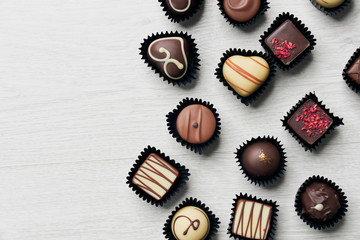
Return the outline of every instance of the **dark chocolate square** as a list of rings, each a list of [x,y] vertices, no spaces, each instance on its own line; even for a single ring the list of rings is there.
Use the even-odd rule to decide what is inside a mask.
[[[302,145],[307,152],[307,150],[311,151],[316,149],[318,145],[325,137],[328,134],[338,126],[343,124],[342,119],[338,117],[333,115],[318,99],[314,93],[309,93],[293,107],[287,115],[282,119],[283,125],[298,141]]]
[[[284,22],[265,38],[265,43],[278,59],[285,65],[289,65],[300,55],[308,48],[311,46],[309,41],[298,28],[294,25],[292,21],[288,19]]]
[[[346,73],[356,84],[360,85],[360,57],[358,57],[348,69],[346,72]]]

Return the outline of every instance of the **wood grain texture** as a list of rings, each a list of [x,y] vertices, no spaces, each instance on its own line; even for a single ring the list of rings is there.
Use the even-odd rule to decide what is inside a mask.
[[[2,0],[0,4],[0,198],[0,240],[157,239],[163,239],[162,228],[167,216],[186,197],[197,197],[208,205],[222,221],[216,240],[228,240],[227,229],[233,197],[240,192],[250,193],[259,197],[276,200],[280,204],[276,239],[358,239],[360,214],[359,173],[360,168],[359,153],[359,96],[350,90],[341,78],[342,69],[359,44],[360,34],[358,30],[360,3],[356,1],[339,17],[329,17],[316,10],[308,0],[270,0],[271,9],[251,27],[246,29],[232,28],[221,15],[214,0],[208,0],[192,20],[181,24],[171,23],[164,15],[157,1],[76,0]],[[265,93],[254,105],[246,107],[215,79],[214,72],[222,53],[229,48],[262,50],[258,38],[277,15],[287,10],[303,20],[318,40],[314,51],[303,63],[290,72],[279,71]],[[152,32],[180,30],[189,32],[197,40],[201,61],[201,68],[195,83],[186,87],[174,87],[159,79],[141,60],[138,49],[143,38]],[[186,187],[163,207],[154,207],[141,200],[125,184],[126,175],[140,152],[149,143],[190,169],[191,177]],[[219,141],[206,153],[200,156],[182,147],[169,135],[166,127],[165,116],[183,97],[199,97],[214,104],[221,116],[222,130]],[[324,231],[310,230],[296,215],[293,205],[295,193],[302,182],[314,174],[320,174],[330,178],[343,188],[349,200],[349,214],[335,229]],[[306,152],[281,126],[280,118],[301,98],[310,91],[314,91],[334,113],[344,118],[345,126],[340,127],[313,153]],[[248,183],[236,165],[233,152],[243,141],[261,135],[278,136],[286,149],[288,160],[286,175],[277,185],[263,188]]]

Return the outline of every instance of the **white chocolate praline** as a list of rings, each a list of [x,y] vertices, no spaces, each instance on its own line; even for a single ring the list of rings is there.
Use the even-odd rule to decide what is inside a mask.
[[[270,224],[272,215],[272,207],[268,205],[258,202],[247,200],[242,199],[237,202],[237,206],[235,211],[232,228],[232,233],[237,235],[251,239],[266,239],[270,228]]]
[[[325,8],[334,8],[339,6],[346,0],[316,0],[316,2],[320,5]]]
[[[247,97],[253,93],[265,82],[268,77],[270,72],[268,64],[266,60],[258,56],[252,56],[250,57],[238,55],[233,55],[226,60],[223,66],[222,72],[225,79],[228,83],[240,96]]]
[[[209,232],[210,228],[210,223],[209,218],[205,212],[201,209],[197,207],[193,206],[188,206],[178,210],[175,214],[172,219],[171,226],[172,233],[174,237],[178,240],[202,240],[206,238]]]
[[[165,194],[166,194],[173,184],[177,178],[179,174],[178,170],[173,167],[157,155],[153,153],[151,153],[139,168],[133,177],[132,182],[152,197],[158,200],[162,199]]]

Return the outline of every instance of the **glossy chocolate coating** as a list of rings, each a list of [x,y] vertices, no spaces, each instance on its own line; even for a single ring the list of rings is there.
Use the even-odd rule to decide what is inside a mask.
[[[349,68],[346,72],[346,73],[352,80],[358,84],[360,84],[360,58],[359,56]]]
[[[177,130],[182,139],[190,143],[197,144],[204,143],[211,139],[216,129],[216,120],[215,116],[211,110],[205,106],[198,104],[193,104],[184,108],[180,113],[177,118],[176,125]]]
[[[278,50],[276,48],[273,43],[273,39],[277,39],[280,43],[286,41],[296,45],[296,47],[290,50],[290,56],[285,58],[281,58],[280,60],[284,65],[288,65],[293,61],[310,46],[310,43],[306,38],[300,31],[292,22],[291,20],[286,20],[277,28],[265,39],[265,43],[274,53],[275,54]]]
[[[250,20],[254,17],[255,17],[258,12],[260,8],[261,2],[261,0],[223,0],[223,4],[224,10],[228,17],[237,22],[246,22]]]
[[[339,197],[334,189],[328,185],[324,183],[312,183],[310,186],[306,187],[305,192],[303,192],[301,196],[302,204],[303,208],[302,209],[302,214],[307,214],[311,218],[323,222],[330,220],[337,213],[341,206],[339,201]]]
[[[198,3],[198,0],[166,0],[165,3],[169,11],[176,15],[184,15],[188,13],[194,9]]]
[[[187,71],[188,67],[189,49],[189,45],[186,39],[179,37],[165,37],[153,41],[150,45],[147,52],[147,57],[150,62],[164,75],[169,78],[173,80],[181,80],[185,75]]]
[[[262,178],[267,178],[272,177],[276,173],[280,166],[281,158],[280,153],[276,146],[270,142],[264,141],[260,141],[258,142],[254,142],[247,146],[242,155],[241,161],[243,169],[250,175],[255,177]]]
[[[341,5],[345,0],[316,0],[316,2],[320,5],[325,8],[335,8]]]
[[[300,106],[289,119],[286,124],[304,141],[310,145],[314,144],[314,143],[324,135],[333,122],[333,119],[326,113],[324,111],[318,104],[311,99],[308,99],[305,103]],[[310,137],[308,132],[304,130],[302,130],[305,126],[304,122],[297,119],[299,118],[297,117],[302,115],[305,108],[310,109],[308,108],[313,107],[316,106],[319,110],[318,115],[322,117],[325,120],[329,121],[329,125],[325,126],[320,130],[323,132],[318,132],[310,135]],[[313,119],[314,122],[317,119]]]

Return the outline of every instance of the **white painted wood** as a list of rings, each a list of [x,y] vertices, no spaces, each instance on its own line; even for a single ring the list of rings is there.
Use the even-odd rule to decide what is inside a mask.
[[[216,240],[228,240],[227,229],[233,197],[240,191],[275,200],[280,204],[276,239],[358,239],[360,211],[359,176],[359,122],[360,116],[359,97],[344,84],[341,75],[342,69],[359,44],[360,34],[358,25],[360,5],[356,0],[342,16],[333,18],[324,15],[305,0],[271,0],[271,9],[251,28],[244,30],[231,27],[220,14],[215,1],[208,0],[199,14],[190,21],[181,24],[171,23],[164,15],[157,1],[76,0],[1,0],[0,6],[0,240],[22,240],[163,239],[162,228],[167,216],[186,197],[198,197],[212,209],[222,222]],[[262,50],[257,39],[279,13],[284,11],[290,11],[303,20],[319,41],[312,55],[294,70],[289,72],[279,71],[265,93],[254,106],[246,107],[215,79],[214,70],[223,52],[230,47]],[[160,80],[140,59],[138,49],[143,38],[152,33],[167,30],[186,30],[196,38],[201,56],[201,70],[195,83],[187,87],[174,87]],[[165,206],[156,208],[139,199],[125,184],[126,175],[141,150],[150,143],[190,169],[192,175],[186,187]],[[180,146],[167,132],[165,116],[185,96],[201,98],[212,102],[220,113],[222,128],[220,139],[209,152],[200,156]],[[327,231],[310,230],[296,215],[293,205],[295,193],[302,182],[314,173],[329,177],[343,188],[349,199],[349,212],[344,221],[334,229]],[[306,152],[281,126],[280,119],[304,94],[314,90],[333,112],[344,118],[345,125],[338,128],[316,153]],[[263,188],[249,184],[239,171],[233,153],[240,143],[257,135],[277,135],[287,149],[288,165],[285,177],[275,186]]]

